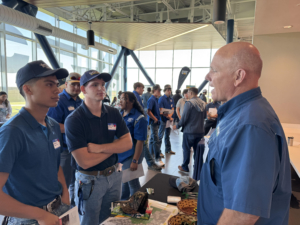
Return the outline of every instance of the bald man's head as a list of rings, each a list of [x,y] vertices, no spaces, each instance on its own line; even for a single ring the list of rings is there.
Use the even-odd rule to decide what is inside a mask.
[[[256,47],[249,43],[245,42],[235,42],[227,45],[219,49],[216,53],[213,59],[211,64],[211,68],[210,72],[206,75],[206,80],[210,81],[210,86],[215,88],[212,92],[212,97],[214,101],[228,101],[233,97],[244,92],[252,89],[258,86],[258,80],[260,77],[262,69],[262,61],[259,52]]]

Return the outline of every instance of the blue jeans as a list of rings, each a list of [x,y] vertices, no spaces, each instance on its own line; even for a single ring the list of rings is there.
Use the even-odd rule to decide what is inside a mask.
[[[148,142],[150,134],[149,130],[150,126],[148,126],[147,131],[147,139],[145,142],[144,140],[143,149],[144,156],[149,167],[153,166],[155,163],[155,162],[152,155],[150,153],[148,146]]]
[[[79,186],[80,180],[82,183],[82,191],[84,196],[88,196],[87,200],[83,200],[83,208],[82,206],[83,215],[79,215],[81,225],[97,225],[101,223],[109,217],[111,212],[110,208],[111,206],[111,202],[118,201],[120,200],[121,190],[122,172],[114,172],[109,176],[106,177],[102,175],[95,176],[91,175],[87,175],[76,171],[75,177],[76,175],[75,188],[75,192],[78,193]],[[75,199],[76,206],[79,207],[79,198],[77,194],[76,194]],[[94,180],[94,186],[91,190],[92,185],[88,185]],[[84,188],[89,187],[91,188]]]
[[[182,145],[183,151],[183,161],[182,168],[187,171],[189,171],[188,164],[189,166],[190,160],[190,148],[193,147],[194,151],[196,150],[197,146],[197,145],[202,138],[203,138],[203,134],[191,134],[183,133],[183,141]],[[195,157],[195,154],[194,155]]]
[[[130,181],[122,184],[122,191],[121,200],[128,200],[130,196],[131,196],[141,188],[139,180],[139,178],[137,178],[135,179]],[[133,155],[127,159],[123,162],[122,170],[124,170],[129,169],[133,159]],[[141,164],[144,158],[143,153],[142,153],[138,161],[138,164]]]
[[[32,219],[25,219],[13,217],[10,217],[8,221],[8,225],[39,225],[39,224],[36,220]],[[57,216],[60,216],[66,212],[70,209],[70,206],[63,203],[61,203],[61,205],[55,210],[51,213]]]
[[[159,129],[159,144],[160,152],[161,154],[161,150],[162,140],[164,136],[165,148],[165,153],[167,153],[171,151],[170,135],[171,129],[172,128],[166,128],[166,122],[161,121],[161,123]]]
[[[71,206],[75,206],[74,197],[74,192],[75,174],[75,169],[71,166],[72,155],[68,150],[64,150],[61,154],[60,159],[60,166],[62,167],[64,174],[66,182],[67,187],[69,188],[69,192],[70,198]]]
[[[149,148],[150,154],[154,155],[155,160],[159,160],[161,159],[160,154],[160,149],[158,133],[159,125],[154,123],[153,122],[150,126],[151,130],[151,135],[149,144]]]

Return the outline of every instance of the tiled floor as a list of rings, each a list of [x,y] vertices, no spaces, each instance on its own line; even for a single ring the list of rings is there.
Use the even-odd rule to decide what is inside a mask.
[[[179,135],[177,135],[173,132],[171,132],[171,140],[172,150],[176,152],[175,156],[167,154],[163,160],[166,164],[162,172],[168,174],[178,176],[186,176],[187,173],[178,172],[178,167],[182,162],[182,158],[183,158],[181,145],[182,141],[182,133]],[[294,171],[292,171],[292,184],[293,194],[291,202],[290,212],[289,225],[300,225],[300,179]],[[158,172],[153,171],[147,169],[147,165],[144,159],[143,164],[145,175],[140,178],[141,185],[145,184],[149,180]],[[193,172],[192,165],[194,164],[192,156],[193,152],[191,152],[191,162],[189,166],[190,171],[189,176],[192,177],[192,170]],[[162,151],[164,154],[164,144],[162,147]],[[0,221],[2,221],[2,218],[0,214]]]

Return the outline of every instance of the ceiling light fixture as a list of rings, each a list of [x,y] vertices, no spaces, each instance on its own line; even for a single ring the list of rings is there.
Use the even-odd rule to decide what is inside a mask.
[[[225,23],[226,13],[226,0],[214,0],[213,5],[213,20],[214,24],[221,24]]]
[[[286,26],[283,27],[286,29],[292,28],[292,26],[290,25]]]
[[[87,45],[90,46],[95,46],[95,43],[94,32],[91,28],[91,26],[92,22],[90,20],[89,22],[90,30],[87,31]]]
[[[163,40],[152,44],[146,46],[135,50],[136,51],[138,51],[152,46],[166,41],[173,39],[186,34],[193,32],[197,30],[199,30],[203,28],[207,27],[210,25],[205,25],[203,26],[202,26],[198,28],[193,29],[189,31],[179,34],[169,38]]]

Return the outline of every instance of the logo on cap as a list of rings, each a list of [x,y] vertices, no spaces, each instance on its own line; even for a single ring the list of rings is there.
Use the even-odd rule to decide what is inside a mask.
[[[93,71],[88,74],[93,75],[99,74],[99,72],[97,71]]]
[[[47,64],[43,63],[41,63],[40,66],[44,68],[51,69]]]

